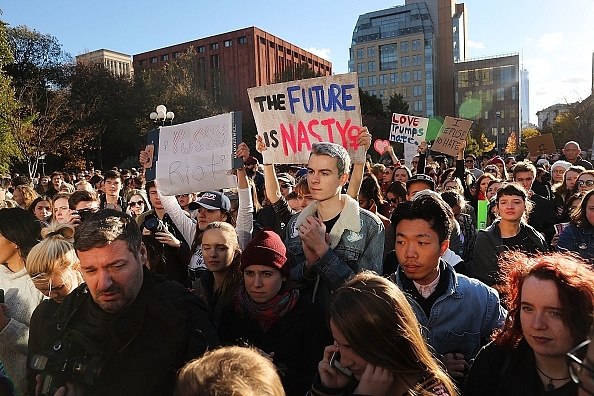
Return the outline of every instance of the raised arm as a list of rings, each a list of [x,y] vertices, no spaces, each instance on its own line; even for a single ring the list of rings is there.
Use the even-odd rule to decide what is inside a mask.
[[[354,163],[353,168],[348,187],[347,194],[353,198],[353,199],[357,200],[358,193],[362,182],[365,166],[365,160],[361,163]],[[368,131],[367,127],[363,127],[357,139],[357,145],[365,147],[365,154],[369,148],[371,144],[371,135]]]
[[[265,189],[266,195],[269,201],[273,204],[279,201],[282,196],[279,184],[276,175],[275,171],[274,164],[270,163],[268,164],[264,164],[264,175]],[[256,135],[256,150],[261,153],[266,150],[266,146],[263,141],[262,137],[260,135]]]
[[[236,230],[238,237],[240,246],[243,250],[251,239],[253,228],[253,220],[254,210],[251,192],[248,181],[248,177],[244,166],[237,168],[238,188],[239,203],[237,220],[236,223]],[[250,155],[250,151],[247,145],[243,142],[238,145],[236,153],[236,158],[242,158],[244,162]]]
[[[417,166],[417,174],[425,174],[426,160],[427,143],[428,142],[424,141],[420,143],[418,148],[419,158]]]

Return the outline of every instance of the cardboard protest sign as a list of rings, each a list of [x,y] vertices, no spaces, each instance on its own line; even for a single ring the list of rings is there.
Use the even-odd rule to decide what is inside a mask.
[[[413,144],[417,147],[423,140],[424,142],[429,122],[428,118],[419,117],[412,115],[406,115],[395,113],[393,113],[391,123],[389,140],[399,143],[404,143]]]
[[[386,147],[390,146],[390,141],[378,139],[376,139],[373,146],[374,146],[374,148],[380,155],[384,154]]]
[[[557,152],[553,138],[552,134],[548,133],[550,134],[541,135],[526,139],[525,141],[529,149],[530,155],[535,156],[539,156],[545,154],[554,154]]]
[[[160,191],[165,195],[173,195],[233,187],[237,185],[235,178],[229,171],[242,165],[242,160],[235,158],[235,152],[241,139],[241,112],[234,112],[181,124],[161,127],[157,130],[149,132],[146,152],[149,156],[146,166],[146,180],[156,180]]]
[[[446,116],[443,125],[430,150],[452,156],[456,156],[461,143],[466,140],[466,137],[472,125],[473,121]]]
[[[416,155],[418,152],[418,148],[415,144],[409,143],[404,143],[404,149],[405,165],[411,169],[412,169],[412,160]]]
[[[356,73],[345,74],[301,80],[252,88],[247,90],[258,132],[267,148],[262,154],[264,163],[290,164],[295,163],[306,163],[309,158],[312,144],[316,142],[331,142],[339,144],[346,148],[354,162],[364,163],[366,152],[356,144],[356,140],[361,128],[361,115]]]

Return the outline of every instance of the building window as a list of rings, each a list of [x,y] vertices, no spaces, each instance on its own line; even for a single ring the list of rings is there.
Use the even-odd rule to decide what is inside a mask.
[[[375,76],[369,76],[368,78],[368,82],[370,87],[372,86],[376,86],[377,84],[377,77]]]
[[[417,40],[412,40],[412,49],[413,51],[417,51],[421,50],[421,40],[419,39],[415,39]]]
[[[423,101],[414,101],[414,110],[415,112],[419,112],[423,111]]]
[[[224,47],[231,47],[232,45],[232,40],[228,40],[224,41]]]
[[[152,64],[156,64],[157,62],[157,57],[151,57],[150,59],[150,63]]]
[[[383,75],[379,75],[379,85],[387,85],[388,81],[387,79],[387,75],[385,74],[381,74]]]
[[[212,44],[211,45],[211,50],[217,50],[219,48],[219,44],[218,43],[214,43]]]
[[[387,99],[386,94],[386,89],[380,89],[379,92],[379,98],[382,99]]]
[[[145,66],[146,64],[146,60],[142,59],[144,60],[140,60],[140,66]]]
[[[198,47],[198,53],[204,53],[205,51],[205,46],[202,46]]]
[[[220,68],[220,61],[219,54],[213,54],[215,55],[211,55],[211,67],[214,68]]]
[[[408,56],[403,56],[405,57],[401,57],[401,67],[409,67],[410,65],[410,57]]]
[[[375,57],[376,53],[376,51],[375,46],[373,47],[367,47],[367,56],[368,58]]]
[[[399,74],[397,73],[390,73],[390,84],[395,84],[399,82]]]
[[[496,93],[496,100],[501,101],[505,100],[504,88],[497,88]]]
[[[401,82],[404,83],[410,82],[410,72],[406,71],[408,72],[402,72],[401,75]]]
[[[515,108],[511,108],[510,111],[509,117],[510,116],[512,118],[516,117],[516,110]]]
[[[376,90],[371,90],[368,92],[370,96],[374,97],[378,95],[377,94]]]
[[[407,41],[405,41],[400,43],[400,52],[408,52],[409,50],[409,42]]]
[[[511,98],[512,100],[516,100],[517,98],[517,91],[515,86],[511,87]]]
[[[239,37],[238,39],[238,43],[241,44],[246,44],[248,40],[247,41],[247,36],[242,36],[244,37]]]
[[[376,62],[374,61],[369,61],[368,64],[368,72],[372,72],[376,71]]]
[[[409,97],[410,91],[410,87],[406,87],[406,86],[401,88],[401,95],[404,97]]]
[[[264,37],[260,37],[259,40],[260,44],[266,44],[266,39]]]
[[[173,51],[173,55],[172,53],[174,59],[177,59],[181,57],[181,53],[178,51],[174,52]]]
[[[386,45],[382,45],[379,47],[380,57],[380,70],[392,70],[398,68],[397,45],[395,44],[388,44]]]
[[[515,67],[513,66],[507,66],[500,69],[501,76],[500,83],[509,83],[514,82]]]
[[[365,57],[365,52],[364,48],[358,48],[357,51],[357,59],[364,59]]]
[[[422,70],[414,70],[413,73],[413,81],[421,81],[422,79],[422,74],[423,76]]]
[[[365,71],[365,62],[360,62],[362,63],[357,63],[357,72],[360,73],[364,73]]]
[[[165,61],[169,60],[169,55],[167,54],[163,55],[162,55],[161,59],[163,60],[161,61]]]
[[[360,88],[365,87],[366,87],[366,78],[364,77],[359,77],[358,80],[358,85]]]
[[[419,53],[419,55],[414,55],[412,56],[413,66],[421,66],[422,64],[422,57]]]
[[[416,96],[422,96],[422,86],[418,85],[415,85],[413,88],[413,95]]]
[[[463,88],[468,87],[468,71],[462,71],[458,72],[458,80],[457,84],[459,88]]]

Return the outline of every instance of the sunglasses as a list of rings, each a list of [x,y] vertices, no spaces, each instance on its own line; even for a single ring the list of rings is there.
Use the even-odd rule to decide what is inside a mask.
[[[586,185],[584,186],[590,187],[594,186],[594,180],[590,180],[582,181],[584,180],[579,180],[578,182],[577,180],[577,185],[580,186],[580,187]]]
[[[471,159],[467,159],[469,160],[465,160],[465,163],[474,163],[475,161]]]
[[[393,198],[391,199],[386,199],[388,202],[394,204],[399,203],[399,199],[397,198]]]
[[[186,198],[189,197],[189,194],[182,194],[180,195],[176,195],[176,198],[182,197]]]
[[[139,206],[143,206],[144,204],[144,202],[142,201],[131,201],[127,204],[131,207]]]
[[[287,184],[283,184],[279,186],[282,188],[285,189],[292,187],[291,185]]]

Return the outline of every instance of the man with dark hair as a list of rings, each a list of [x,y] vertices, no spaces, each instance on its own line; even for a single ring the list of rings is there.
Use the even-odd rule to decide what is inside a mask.
[[[98,211],[100,203],[99,199],[94,191],[83,190],[79,190],[74,192],[68,199],[69,208],[72,210],[77,210],[88,209],[94,211]]]
[[[122,180],[120,174],[117,170],[107,170],[104,175],[104,189],[103,187],[104,194],[100,198],[100,209],[115,209],[124,212],[126,211],[126,203],[120,195],[120,192],[122,188]]]
[[[147,259],[146,249],[141,240],[141,233],[133,218],[121,212],[108,209],[92,215],[77,228],[74,244],[80,262],[81,272],[85,283],[70,293],[55,313],[37,309],[31,319],[28,357],[32,373],[42,373],[46,377],[37,380],[39,386],[48,383],[48,374],[58,376],[65,359],[83,361],[82,365],[66,369],[63,382],[53,384],[54,388],[64,386],[66,381],[86,395],[172,395],[177,371],[188,361],[201,355],[219,343],[206,305],[181,285],[150,272],[143,265]],[[93,375],[72,376],[72,371],[89,369]],[[36,394],[30,388],[30,395]]]
[[[428,343],[441,355],[450,375],[459,381],[469,372],[469,361],[475,357],[482,345],[488,342],[490,335],[504,320],[506,312],[499,304],[499,296],[495,290],[476,280],[457,273],[442,257],[448,248],[450,235],[454,220],[452,210],[435,192],[421,192],[415,196],[414,201],[401,203],[393,213],[392,220],[396,233],[395,251],[389,254],[386,260],[398,258],[399,265],[395,273],[390,277],[404,292],[414,311]]]

